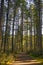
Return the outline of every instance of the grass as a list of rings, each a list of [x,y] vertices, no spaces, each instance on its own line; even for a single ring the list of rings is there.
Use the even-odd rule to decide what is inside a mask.
[[[15,60],[14,56],[12,55],[14,54],[10,54],[8,55],[4,53],[0,53],[0,65],[2,64],[3,65],[11,64],[13,60]]]
[[[36,62],[40,62],[40,65],[43,65],[43,55],[41,56],[42,55],[37,55],[30,53],[30,56],[34,59],[38,61]]]
[[[0,65],[8,65],[12,64],[12,63],[15,59],[14,55],[12,54],[6,55],[8,54],[3,53],[0,53]],[[36,56],[32,54],[29,55],[34,59],[38,61],[36,62],[40,62],[40,65],[43,65],[43,60],[42,56]]]

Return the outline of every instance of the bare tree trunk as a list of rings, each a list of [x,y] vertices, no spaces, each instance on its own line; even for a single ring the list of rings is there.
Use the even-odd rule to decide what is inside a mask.
[[[3,16],[3,12],[4,4],[4,0],[1,0],[1,4],[0,11],[0,40],[2,40],[2,25],[3,21],[2,20]],[[1,44],[1,49],[2,47],[2,42]]]
[[[30,8],[30,19],[31,19],[30,24],[30,53],[32,50],[32,13],[31,12],[32,12]]]
[[[21,6],[21,51],[23,51],[23,8]]]
[[[26,28],[27,26],[26,31],[26,51],[28,54],[28,17],[27,17]]]
[[[14,42],[14,24],[15,20],[16,10],[16,3],[14,2],[15,3],[14,6],[15,10],[14,8],[14,16],[13,21],[12,32],[12,52],[15,51],[14,48],[15,43]]]
[[[37,24],[39,25],[36,25],[37,38],[37,41],[36,39],[38,46],[39,51],[38,49],[39,52],[37,53],[42,54],[42,27],[41,29],[42,25],[42,13],[41,9],[42,11],[41,7],[42,8],[41,4],[41,0],[35,0],[37,1],[34,0],[36,5],[37,13],[38,19]]]
[[[8,39],[7,41],[8,37],[8,21],[9,17],[8,19],[9,11],[9,6],[10,0],[8,0],[8,5],[6,17],[6,27],[5,34],[4,45],[4,53],[7,49],[7,46],[8,42],[7,44]]]
[[[2,22],[3,12],[4,0],[1,0],[1,4],[0,11],[0,36],[1,36],[2,24]]]

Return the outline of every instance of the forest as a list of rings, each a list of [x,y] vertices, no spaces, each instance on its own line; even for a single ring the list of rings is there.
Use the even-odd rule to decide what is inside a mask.
[[[0,65],[43,65],[43,0],[0,0]]]

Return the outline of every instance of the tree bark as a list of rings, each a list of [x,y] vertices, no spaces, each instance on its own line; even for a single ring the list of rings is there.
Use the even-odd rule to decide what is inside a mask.
[[[3,16],[3,12],[4,4],[4,0],[1,0],[1,4],[0,11],[0,39],[2,42],[2,25],[3,21],[2,20]],[[2,43],[1,44],[2,46]],[[2,48],[2,47],[1,46],[1,48]]]
[[[37,35],[37,39],[36,40],[38,45],[39,53],[40,54],[42,54],[42,27],[41,29],[42,25],[42,10],[41,12],[42,9],[41,0],[35,0],[37,1],[34,0],[34,1],[36,5],[37,13],[38,19],[36,29]]]
[[[8,38],[8,21],[9,17],[8,19],[9,11],[9,6],[10,0],[8,0],[8,4],[6,16],[6,27],[5,34],[4,45],[4,53],[7,49],[7,48],[8,42],[7,44]]]

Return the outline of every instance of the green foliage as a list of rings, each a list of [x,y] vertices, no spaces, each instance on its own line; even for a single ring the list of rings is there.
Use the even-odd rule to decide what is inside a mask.
[[[5,53],[0,53],[1,57],[0,58],[0,64],[3,65],[7,65],[11,64],[13,60],[15,60],[14,56],[13,55],[13,54],[8,55]],[[3,61],[3,59],[4,59],[4,60]]]
[[[4,44],[6,48],[5,49],[6,50],[6,54],[4,54],[2,55],[2,54],[0,54],[0,57],[3,57],[2,62],[5,62],[5,63],[10,60],[9,56],[7,56],[8,54],[11,53],[12,45],[13,44],[12,42],[12,39],[14,42],[13,48],[14,48],[14,52],[16,54],[22,51],[21,50],[23,48],[23,51],[28,53],[29,52],[29,53],[32,53],[32,55],[34,55],[34,58],[36,55],[37,57],[41,55],[40,53],[41,51],[39,52],[39,49],[41,49],[40,47],[37,46],[41,46],[37,44],[41,44],[40,42],[38,42],[40,40],[41,32],[38,32],[41,31],[41,29],[39,30],[40,27],[40,23],[39,23],[40,21],[39,21],[40,19],[39,18],[41,17],[38,15],[40,13],[40,9],[39,10],[37,9],[37,5],[32,4],[30,6],[29,11],[26,5],[27,5],[27,2],[25,0],[18,0],[17,1],[16,0],[11,2],[11,1],[9,2],[9,8],[7,9],[6,5],[4,5],[4,12],[7,13],[7,16],[5,18],[7,18],[8,20],[7,21],[8,23],[5,25],[6,26],[6,31],[2,33],[4,33],[3,37],[4,41],[6,41],[6,43],[3,42],[2,44],[2,48],[1,48],[1,42],[2,42],[2,40],[0,41],[0,48],[3,53],[3,49],[4,49]],[[11,27],[11,25],[10,25],[11,23],[10,23],[11,20],[9,21],[9,19],[12,19],[13,16],[13,19],[15,19],[17,12],[19,11],[17,10],[19,7],[21,8],[21,11],[22,13],[21,14],[22,17],[19,17],[23,19],[22,17],[23,17],[24,14],[25,14],[25,17],[24,18],[26,19],[26,23],[24,23],[25,21],[22,20],[22,24],[19,26],[20,30],[19,31],[17,30],[17,33],[15,37],[14,34],[10,35],[10,27]],[[29,31],[31,30],[31,32],[30,33],[32,33],[32,30],[31,29],[32,29],[32,27],[35,29],[35,33],[34,33],[35,35],[32,35],[32,36],[30,35],[28,36],[28,32],[27,33],[28,29],[27,28],[28,26],[31,26],[29,27]],[[30,18],[31,21],[30,22],[32,22],[33,21],[34,25],[31,25],[31,23],[28,23],[27,19],[28,19],[28,16]],[[23,26],[25,26],[25,29],[26,29],[26,35],[25,36],[23,35]],[[12,26],[13,28],[12,29],[13,32],[12,33],[14,33],[14,27],[15,25],[14,25],[14,22],[15,20],[13,20],[13,26]],[[14,11],[14,12],[10,12],[10,11],[8,12],[8,10],[10,10],[12,8],[12,11]],[[32,44],[31,48],[32,47],[31,51],[30,51],[30,44]],[[43,49],[43,40],[42,40],[42,49]],[[35,3],[40,0],[38,0],[37,1],[35,0]],[[6,35],[6,38],[4,38],[4,35]],[[32,43],[30,43],[32,38]],[[36,49],[34,49],[34,46],[36,47]],[[6,21],[3,19],[3,21]],[[43,36],[42,36],[42,39],[43,39]],[[35,42],[34,42],[34,39],[35,39]],[[22,45],[21,45],[21,42],[22,42]],[[15,3],[13,4],[13,2]],[[32,20],[32,18],[34,19]],[[32,37],[30,38],[30,36]],[[36,37],[34,38],[34,36]],[[21,41],[21,39],[23,40]],[[28,46],[26,46],[28,44]],[[5,60],[3,61],[3,59]],[[40,5],[39,3],[38,3]],[[39,7],[39,8],[41,8]],[[18,22],[20,22],[18,21]],[[4,23],[5,24],[5,22]],[[21,26],[21,25],[23,25]],[[40,33],[40,35],[39,34]],[[12,38],[12,37],[14,37]],[[36,45],[35,44],[36,43]],[[3,55],[5,55],[3,56]],[[10,14],[10,15],[9,15]],[[23,24],[24,23],[24,24]],[[38,30],[39,30],[39,31]],[[36,32],[37,32],[37,33]],[[36,34],[35,33],[36,33]],[[12,35],[13,35],[13,36]],[[1,38],[2,39],[2,38]],[[39,40],[38,40],[39,39]],[[7,46],[8,45],[8,46]],[[7,54],[7,55],[6,54]],[[4,58],[5,58],[5,59]],[[7,60],[6,60],[7,59]]]

